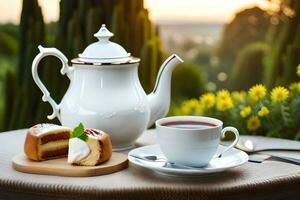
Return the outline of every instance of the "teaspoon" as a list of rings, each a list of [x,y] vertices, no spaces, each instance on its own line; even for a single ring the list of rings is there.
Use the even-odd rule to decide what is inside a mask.
[[[163,167],[166,167],[170,165],[171,166],[179,168],[190,169],[202,169],[202,167],[193,167],[175,163],[171,162],[168,162],[167,159],[163,158],[160,158],[154,155],[150,155],[142,156],[130,154],[131,158],[132,157],[146,161],[155,162],[162,162],[164,163]]]

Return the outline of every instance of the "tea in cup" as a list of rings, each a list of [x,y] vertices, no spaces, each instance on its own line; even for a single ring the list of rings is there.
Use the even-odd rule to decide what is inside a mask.
[[[227,131],[235,133],[235,140],[219,154],[221,155],[235,146],[239,139],[239,133],[237,129],[233,127],[222,128],[223,122],[214,118],[198,116],[176,116],[174,117],[168,117],[160,119],[156,121],[157,136],[157,140],[163,153],[169,162],[195,167],[202,167],[207,165],[216,154],[220,142],[220,138],[224,137]]]

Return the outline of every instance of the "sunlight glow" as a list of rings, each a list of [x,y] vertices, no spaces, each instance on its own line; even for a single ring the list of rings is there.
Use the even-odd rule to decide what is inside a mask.
[[[267,0],[204,0],[188,0],[184,1],[180,0],[165,0],[161,1],[155,0],[146,0],[145,3],[146,7],[150,9],[151,18],[156,21],[159,20],[191,20],[195,21],[218,22],[223,22],[231,20],[234,16],[236,12],[246,7],[252,7],[258,5],[261,7],[267,7],[268,5]]]
[[[145,0],[145,6],[150,10],[150,14],[151,18],[155,21],[164,20],[191,20],[195,21],[216,22],[225,22],[232,19],[235,13],[243,8],[258,5],[262,7],[267,7],[267,0],[198,0],[188,0],[184,1],[180,0]],[[4,0],[0,0],[0,23],[5,23],[9,22],[18,23],[19,21],[22,3],[22,0],[12,0],[8,1]],[[38,0],[42,8],[44,16],[46,22],[56,21],[59,17],[59,4],[60,0]]]

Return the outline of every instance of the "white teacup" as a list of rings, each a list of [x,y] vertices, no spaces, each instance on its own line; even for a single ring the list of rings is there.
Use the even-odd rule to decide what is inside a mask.
[[[239,139],[239,133],[237,129],[233,127],[227,127],[222,130],[223,122],[217,119],[213,118],[198,116],[177,116],[173,117],[169,117],[160,119],[156,121],[157,135],[157,139],[159,144],[162,152],[168,160],[170,162],[176,163],[189,166],[200,167],[207,165],[216,153],[218,148],[221,137],[224,137],[227,131],[233,132],[235,135],[235,139],[232,144],[223,150],[220,154],[221,155],[227,151],[235,146]],[[181,127],[177,122],[181,122]],[[191,122],[194,122],[194,125],[191,125]],[[182,122],[189,122],[186,124]]]

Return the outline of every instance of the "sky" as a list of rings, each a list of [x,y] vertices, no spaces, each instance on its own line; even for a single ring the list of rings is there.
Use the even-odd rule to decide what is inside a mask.
[[[145,7],[150,10],[150,15],[152,20],[157,21],[184,20],[198,21],[209,22],[226,22],[232,19],[235,13],[240,10],[246,7],[251,7],[255,5],[260,5],[262,8],[267,6],[266,0],[184,0],[186,1],[178,0],[145,0]],[[6,22],[18,23],[20,16],[22,0],[0,0],[0,23],[8,23]],[[59,0],[38,0],[42,8],[44,16],[46,22],[56,21],[59,17]]]

